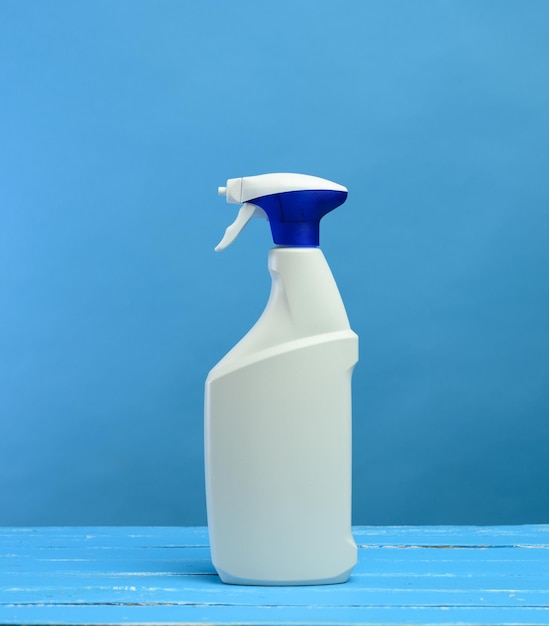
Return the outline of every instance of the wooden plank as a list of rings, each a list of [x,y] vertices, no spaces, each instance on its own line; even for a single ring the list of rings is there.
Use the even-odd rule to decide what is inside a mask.
[[[71,544],[91,546],[96,545],[101,547],[140,546],[144,547],[199,546],[207,547],[209,543],[206,527],[171,527],[50,527],[28,528],[0,528],[0,546],[21,543],[28,545],[53,546],[66,546]],[[355,527],[353,530],[356,541],[361,545],[388,546],[425,546],[429,545],[450,546],[529,546],[549,546],[549,525],[490,526],[435,526],[431,527],[407,526],[369,526]]]
[[[105,624],[113,625],[124,624],[175,625],[216,624],[220,626],[348,626],[356,624],[363,626],[400,626],[404,625],[439,626],[467,625],[472,626],[547,626],[549,622],[549,609],[502,607],[418,607],[366,606],[352,607],[236,606],[83,606],[58,606],[12,607],[1,613],[2,624],[7,626],[24,624],[42,626],[46,624],[73,625],[84,624],[90,626]]]
[[[396,586],[347,586],[345,590],[332,593],[327,589],[303,588],[291,591],[279,588],[271,589],[267,592],[254,588],[242,593],[239,589],[202,588],[177,581],[170,586],[165,583],[137,584],[123,584],[127,581],[98,581],[83,580],[80,584],[58,587],[46,582],[43,586],[11,587],[5,602],[0,598],[2,605],[34,606],[59,604],[64,605],[162,605],[185,606],[195,605],[212,606],[218,605],[247,606],[266,605],[304,607],[309,606],[329,607],[352,606],[391,606],[424,607],[450,606],[461,607],[516,607],[549,608],[549,592],[545,589],[522,589],[517,585],[500,588],[489,585],[465,588],[424,584],[409,585],[403,580]]]
[[[361,546],[405,546],[409,547],[418,546],[463,547],[499,547],[532,546],[549,547],[549,525],[518,525],[514,526],[432,526],[420,527],[416,526],[402,527],[397,526],[373,527],[355,527],[354,532],[355,539]]]
[[[147,548],[156,547],[209,547],[209,541],[206,527],[49,527],[27,528],[0,528],[0,551],[4,551],[7,546],[65,547],[72,545],[80,547],[139,547]]]

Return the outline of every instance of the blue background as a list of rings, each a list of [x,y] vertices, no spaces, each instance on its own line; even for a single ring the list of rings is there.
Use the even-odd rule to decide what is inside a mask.
[[[296,0],[215,2],[122,1],[36,2],[3,0],[0,13],[0,524],[205,524],[202,421],[203,382],[211,366],[250,328],[265,306],[271,283],[265,266],[270,237],[264,221],[254,220],[233,247],[219,255],[212,251],[236,211],[215,193],[228,177],[292,170],[327,177],[350,188],[349,201],[324,219],[320,242],[340,287],[353,327],[361,337],[361,359],[354,376],[354,523],[498,523],[549,522],[549,180],[549,3],[541,1],[369,2]]]

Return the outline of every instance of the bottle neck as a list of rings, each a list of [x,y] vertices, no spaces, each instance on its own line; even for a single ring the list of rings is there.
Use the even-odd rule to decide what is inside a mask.
[[[350,329],[349,321],[338,289],[330,269],[322,251],[315,247],[275,247],[269,251],[269,269],[272,279],[272,287],[267,309],[286,310],[289,323],[299,335],[313,335]]]

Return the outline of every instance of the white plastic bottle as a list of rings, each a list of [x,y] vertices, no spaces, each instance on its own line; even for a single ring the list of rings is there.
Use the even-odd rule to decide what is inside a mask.
[[[346,188],[318,177],[295,174],[268,174],[228,180],[220,192],[229,202],[244,203],[234,224],[229,227],[216,250],[229,246],[252,216],[268,217],[276,246],[268,255],[273,288],[264,313],[250,331],[208,374],[205,393],[205,456],[208,523],[213,564],[224,582],[233,584],[294,585],[338,583],[347,580],[356,562],[356,547],[351,531],[351,376],[358,357],[358,336],[351,330],[344,305],[324,255],[318,247],[320,217],[346,201]]]

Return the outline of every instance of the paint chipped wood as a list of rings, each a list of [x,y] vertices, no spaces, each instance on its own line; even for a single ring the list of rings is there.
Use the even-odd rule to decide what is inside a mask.
[[[531,624],[549,624],[549,525],[482,527],[355,527],[354,533],[359,549],[359,562],[349,582],[342,585],[282,588],[231,586],[221,584],[211,564],[206,528],[140,528],[0,528],[0,624],[257,624],[315,624],[319,625],[356,624]]]

